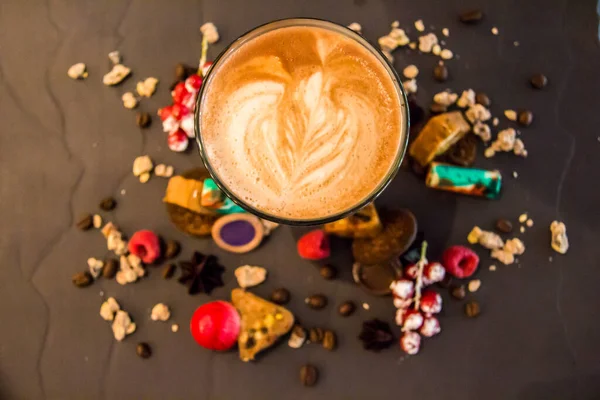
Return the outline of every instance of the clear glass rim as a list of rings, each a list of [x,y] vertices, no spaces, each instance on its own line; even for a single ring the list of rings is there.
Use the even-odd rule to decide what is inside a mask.
[[[406,152],[409,138],[409,122],[408,100],[399,75],[383,53],[361,35],[346,27],[330,21],[312,18],[291,18],[272,21],[258,26],[246,32],[225,48],[215,59],[211,68],[205,77],[196,101],[194,127],[196,140],[201,158],[207,170],[217,185],[231,200],[250,213],[260,218],[281,224],[296,226],[310,226],[319,225],[335,221],[345,217],[359,210],[376,199],[387,187],[396,176]],[[303,26],[324,28],[340,33],[356,41],[376,56],[390,75],[399,97],[403,121],[401,126],[402,136],[398,153],[388,172],[378,186],[366,197],[353,206],[346,210],[320,218],[304,219],[289,219],[267,213],[246,203],[238,197],[220,180],[218,175],[210,163],[206,155],[201,133],[201,106],[205,93],[205,89],[209,86],[213,76],[224,56],[234,51],[246,42],[260,35],[276,29],[294,26]]]

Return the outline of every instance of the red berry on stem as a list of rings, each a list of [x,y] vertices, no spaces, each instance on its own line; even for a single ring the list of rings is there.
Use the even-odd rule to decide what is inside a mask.
[[[190,322],[190,328],[192,336],[199,345],[207,349],[221,351],[228,350],[236,344],[241,328],[241,318],[234,306],[227,302],[223,301],[213,301],[200,306],[194,313]]]
[[[447,272],[457,278],[468,278],[476,272],[479,262],[479,256],[472,250],[463,246],[452,246],[445,250],[442,256],[442,262]]]
[[[186,90],[193,93],[193,92],[197,92],[200,88],[202,84],[202,77],[196,74],[191,74],[185,81],[185,86]]]
[[[149,230],[140,230],[133,234],[128,243],[128,249],[130,253],[135,255],[141,259],[144,263],[149,264],[153,262],[160,257],[161,253],[159,238],[155,233]]]
[[[393,282],[390,286],[393,295],[398,298],[406,300],[411,298],[414,293],[414,284],[411,280],[405,279],[400,279]]]
[[[445,269],[441,263],[437,262],[433,262],[426,265],[424,269],[424,277],[429,283],[433,283],[440,282],[444,279],[445,275]]]
[[[172,115],[172,106],[166,106],[162,108],[161,107],[158,111],[158,114],[161,120],[164,121]]]
[[[414,264],[407,266],[403,271],[405,276],[408,278],[415,280],[417,277],[419,267],[415,264]]]
[[[431,337],[441,332],[441,329],[440,324],[437,318],[433,317],[426,317],[421,328],[419,331],[422,336],[427,337]]]
[[[418,311],[413,309],[409,309],[406,313],[405,312],[402,326],[404,330],[411,331],[418,330],[422,326],[424,319],[423,315]]]
[[[436,314],[440,312],[442,308],[442,299],[439,293],[429,290],[427,290],[422,294],[420,302],[420,309],[427,315]]]
[[[314,230],[301,237],[297,243],[297,248],[299,255],[303,258],[311,260],[320,260],[329,257],[330,251],[329,239],[323,230]]]
[[[186,99],[192,94],[187,90],[186,85],[184,82],[179,82],[175,87],[171,93],[174,103],[183,103],[185,99]]]
[[[168,134],[168,145],[169,149],[175,152],[182,152],[186,150],[188,146],[189,142],[188,137],[184,131],[180,129],[177,129]]]
[[[176,103],[172,105],[172,116],[177,120],[182,120],[180,119],[189,113],[189,109],[185,106],[182,104]]]
[[[421,338],[419,334],[415,332],[407,331],[400,339],[400,346],[406,353],[410,355],[414,355],[418,353],[420,348]]]

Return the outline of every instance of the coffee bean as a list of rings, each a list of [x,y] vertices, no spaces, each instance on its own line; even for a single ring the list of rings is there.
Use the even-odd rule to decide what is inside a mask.
[[[530,82],[532,86],[533,87],[537,89],[542,89],[546,87],[548,82],[548,80],[546,76],[542,74],[536,74],[531,77],[531,78]]]
[[[451,278],[450,274],[445,274],[444,279],[443,277],[442,281],[438,282],[438,285],[443,288],[450,288],[452,284],[452,276]]]
[[[517,120],[520,125],[526,127],[530,126],[533,121],[533,114],[531,111],[523,110],[518,113],[518,117]]]
[[[346,317],[352,315],[356,309],[356,307],[354,303],[350,301],[349,301],[342,303],[339,307],[338,311],[341,316]]]
[[[324,333],[323,339],[323,343],[322,343],[324,348],[329,351],[333,351],[336,347],[337,343],[337,338],[334,332],[330,330],[326,330]]]
[[[496,221],[496,222],[495,226],[498,231],[505,233],[511,233],[513,229],[513,225],[510,221],[506,219],[501,218]]]
[[[300,374],[300,379],[302,384],[307,387],[310,387],[315,385],[318,379],[318,370],[312,365],[308,364],[301,367]]]
[[[145,359],[149,358],[152,354],[152,350],[148,344],[144,342],[141,342],[137,344],[136,349],[136,354],[140,357]]]
[[[448,78],[449,74],[446,65],[442,64],[437,64],[433,71],[433,73],[434,79],[439,82],[445,82]]]
[[[136,115],[136,124],[141,128],[146,128],[150,126],[151,122],[151,117],[149,113],[145,112],[138,112]]]
[[[470,301],[465,304],[465,313],[468,317],[472,318],[477,317],[480,313],[481,312],[479,303],[475,301]]]
[[[175,272],[176,268],[175,264],[169,264],[165,266],[164,266],[162,271],[162,275],[163,279],[168,279],[172,278]]]
[[[113,210],[116,206],[116,202],[114,198],[112,197],[107,197],[102,200],[99,205],[100,209],[104,211],[109,211]]]
[[[490,107],[491,105],[491,101],[489,97],[484,93],[477,93],[475,99],[477,104],[480,104],[484,106],[485,107]]]
[[[72,281],[74,285],[80,288],[86,287],[90,285],[93,281],[93,277],[92,276],[88,271],[83,271],[85,272],[80,272],[76,274],[72,277]]]
[[[275,304],[283,305],[288,303],[290,299],[290,293],[287,289],[283,288],[278,288],[280,289],[277,289],[272,293],[270,298],[272,302],[277,303]]]
[[[336,277],[337,273],[336,269],[332,266],[327,264],[321,267],[319,273],[320,271],[320,274],[324,279],[329,280],[333,279]]]
[[[447,107],[444,105],[433,102],[430,106],[430,111],[434,114],[438,114],[443,113],[447,111]]]
[[[324,337],[324,332],[322,328],[311,328],[309,331],[309,341],[312,343],[321,343]]]
[[[473,10],[462,13],[459,17],[460,21],[466,24],[473,24],[477,23],[481,21],[483,17],[483,12],[480,10]]]
[[[93,216],[90,214],[85,213],[81,218],[80,218],[76,224],[77,228],[83,231],[86,231],[90,229],[93,225]]]
[[[305,299],[306,304],[310,307],[314,309],[320,309],[324,308],[327,304],[327,299],[324,295],[320,294],[315,294]]]
[[[458,285],[460,286],[455,286],[451,288],[451,294],[455,299],[462,300],[466,297],[466,290],[464,285]]]
[[[184,81],[187,77],[193,73],[195,73],[195,69],[191,67],[181,63],[180,63],[176,65],[175,70],[175,78],[179,81]]]
[[[102,276],[107,279],[111,279],[114,278],[119,268],[119,264],[117,260],[112,258],[108,258],[110,259],[106,260],[104,266],[102,270]]]
[[[174,240],[169,240],[166,242],[165,249],[165,253],[164,255],[166,259],[170,259],[174,258],[179,254],[180,250],[180,243]]]
[[[450,162],[459,166],[468,167],[473,165],[475,161],[477,153],[477,149],[478,139],[473,135],[469,134],[462,138],[448,150],[447,155]]]

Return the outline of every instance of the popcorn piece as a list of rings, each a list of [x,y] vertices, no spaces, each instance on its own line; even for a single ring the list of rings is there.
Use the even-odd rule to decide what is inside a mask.
[[[491,31],[493,35],[498,35],[499,33],[499,31],[497,27],[493,27],[492,26]]]
[[[489,110],[480,104],[474,104],[469,107],[465,114],[468,120],[473,124],[480,121],[486,121],[491,118],[491,114]]]
[[[420,19],[414,22],[414,24],[415,28],[420,32],[424,32],[425,28],[425,26],[422,20]]]
[[[458,95],[459,94],[448,92],[449,91],[444,91],[438,93],[434,95],[433,100],[436,103],[447,107],[453,104],[457,101]]]
[[[151,319],[154,321],[167,321],[170,317],[170,311],[168,306],[162,303],[157,303],[153,308],[151,312]]]
[[[479,227],[475,226],[469,234],[467,240],[472,244],[478,243],[482,246],[488,249],[498,249],[504,247],[504,243],[500,236],[493,232],[489,231],[482,231]]]
[[[441,54],[442,50],[441,46],[439,44],[435,44],[432,48],[432,54],[439,56]]]
[[[69,68],[67,74],[70,78],[77,80],[79,80],[87,78],[88,76],[87,68],[85,63],[76,63]]]
[[[95,278],[97,278],[101,273],[104,266],[104,262],[101,260],[91,257],[92,258],[88,258],[87,262],[89,269],[91,275]]]
[[[103,84],[109,86],[113,86],[118,84],[122,82],[126,78],[130,75],[131,69],[121,64],[115,64],[110,72],[104,75],[103,80]]]
[[[419,45],[418,47],[420,51],[425,53],[429,53],[431,52],[434,45],[438,44],[438,40],[437,36],[433,33],[429,33],[426,35],[420,36],[419,39]]]
[[[447,37],[449,37],[449,29],[447,28],[443,28],[442,30],[442,34]]]
[[[526,213],[524,213],[520,215],[518,219],[520,223],[525,223],[528,218],[528,214]]]
[[[122,101],[125,108],[130,109],[137,107],[138,103],[137,99],[132,92],[127,92],[122,95]]]
[[[395,50],[398,47],[407,45],[410,41],[404,30],[398,28],[399,24],[395,20],[392,24],[392,29],[388,35],[379,38],[378,42],[382,50],[387,58],[387,53],[391,58],[391,52]],[[393,61],[393,59],[389,61]]]
[[[489,142],[491,139],[491,128],[486,124],[480,121],[478,121],[474,124],[473,129],[473,133],[480,137],[484,142]]]
[[[172,324],[171,329],[173,333],[174,333],[178,332],[179,328],[179,325],[177,324]]]
[[[471,89],[467,89],[469,90],[464,90],[461,95],[457,102],[457,106],[461,108],[465,108],[474,105],[476,101],[475,100],[475,92]]]
[[[362,34],[362,28],[360,24],[356,22],[354,22],[347,26],[347,27],[352,30],[360,34]]]
[[[407,93],[416,93],[418,89],[417,87],[417,83],[416,79],[412,79],[403,82],[404,89],[405,89]]]
[[[216,26],[211,22],[207,22],[200,27],[200,31],[208,43],[212,44],[216,43],[219,39],[219,35]]]
[[[127,257],[121,254],[120,261],[120,269],[116,275],[116,279],[119,284],[123,285],[137,281],[138,278],[145,275],[145,271],[141,265],[141,261],[136,255],[131,254]]]
[[[112,296],[106,300],[106,301],[102,303],[100,310],[100,314],[103,319],[107,321],[114,321],[115,313],[120,310],[120,307],[116,300]]]
[[[443,49],[440,53],[440,57],[445,60],[448,60],[453,58],[453,53],[451,50],[447,49]]]
[[[551,236],[552,234],[551,243],[551,247],[557,252],[561,254],[566,254],[569,247],[569,243],[568,238],[566,232],[566,227],[564,223],[557,221],[553,221],[550,226]]]
[[[133,165],[133,174],[136,176],[140,177],[142,174],[151,172],[153,168],[153,164],[149,156],[145,155],[146,156],[140,156],[135,159]]]
[[[468,284],[468,288],[469,292],[475,292],[480,288],[481,284],[481,280],[477,279],[473,280],[471,280]]]
[[[136,86],[136,90],[139,95],[143,97],[151,97],[154,93],[156,89],[157,85],[159,81],[157,78],[152,77],[148,77],[143,81],[138,82]]]
[[[419,351],[420,346],[421,338],[419,334],[415,332],[405,332],[400,340],[400,346],[407,354],[412,355],[416,355]]]
[[[234,274],[240,287],[244,288],[253,287],[258,285],[265,281],[267,273],[267,269],[257,266],[244,265],[240,267],[236,268]]]
[[[515,110],[510,110],[510,109],[504,111],[504,114],[507,119],[511,121],[516,121],[517,117],[517,114]]]
[[[534,224],[534,223],[532,219],[528,219],[526,222],[526,226],[528,227],[532,227]]]
[[[506,265],[509,265],[514,263],[514,255],[511,253],[502,249],[493,249],[491,253],[491,257],[498,260],[499,261]]]
[[[115,338],[117,341],[121,341],[128,335],[133,333],[136,329],[136,324],[132,322],[132,321],[128,313],[122,310],[117,310],[112,326],[112,330]]]
[[[508,240],[504,246],[504,251],[510,252],[514,255],[522,255],[525,251],[525,246],[523,242],[518,238],[514,238],[509,240]]]
[[[154,172],[157,176],[162,177],[170,178],[173,174],[174,170],[173,166],[168,166],[164,164],[159,164],[154,168]]]
[[[418,76],[419,72],[419,68],[412,64],[404,68],[403,73],[404,76],[408,79],[414,79]]]
[[[520,139],[516,139],[515,141],[514,148],[514,154],[519,156],[526,157],[527,157],[528,153],[526,149],[525,148],[524,142]]]
[[[108,56],[109,59],[113,65],[122,63],[121,62],[121,57],[119,51],[116,51],[116,50],[109,53]]]
[[[139,176],[139,180],[141,183],[145,183],[149,181],[150,177],[150,173],[146,172],[144,173],[143,173]]]
[[[516,139],[516,132],[513,128],[509,128],[499,132],[497,138],[490,147],[485,150],[484,154],[487,158],[494,156],[496,152],[502,151],[506,152],[513,151],[517,155],[525,157],[527,156],[527,152],[524,147],[524,144],[521,139]]]

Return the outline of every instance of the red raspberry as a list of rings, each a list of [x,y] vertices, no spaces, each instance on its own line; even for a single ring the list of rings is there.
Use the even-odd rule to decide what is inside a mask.
[[[128,243],[128,249],[130,253],[136,255],[146,264],[150,264],[160,257],[161,253],[160,243],[157,235],[149,230],[140,230],[133,234]]]
[[[168,138],[168,145],[169,149],[175,152],[182,152],[186,150],[189,144],[189,140],[185,132],[181,129],[177,129],[169,133]]]
[[[190,91],[187,90],[185,82],[181,82],[176,85],[171,93],[172,97],[174,103],[182,103],[191,95]]]
[[[445,250],[442,256],[442,262],[447,272],[456,277],[457,278],[467,278],[474,274],[477,269],[479,262],[479,258],[477,254],[467,247],[461,246],[452,246]]]
[[[422,326],[424,319],[423,315],[419,311],[412,309],[406,311],[404,315],[403,322],[402,326],[404,331],[413,331],[418,330]]]
[[[418,265],[414,264],[412,264],[405,268],[404,269],[403,271],[405,276],[408,278],[415,280],[417,277],[418,269]]]
[[[400,279],[393,282],[390,287],[394,296],[403,300],[410,299],[414,292],[414,284],[411,280],[405,279]]]
[[[436,314],[440,312],[442,308],[442,299],[439,293],[429,290],[427,290],[422,294],[420,302],[420,309],[427,315]]]
[[[429,284],[433,283],[440,282],[444,279],[445,275],[445,269],[441,263],[437,262],[433,262],[426,265],[424,269],[424,273],[423,277],[425,281]]]
[[[418,353],[420,348],[421,338],[419,334],[415,332],[407,331],[403,335],[400,339],[400,346],[406,353],[410,355],[414,355]]]
[[[189,109],[185,106],[182,104],[176,103],[172,105],[172,116],[177,120],[181,120],[182,118],[183,117],[189,113]]]
[[[323,230],[314,230],[301,237],[297,243],[297,248],[299,255],[303,258],[311,260],[320,260],[330,256],[330,247],[328,238]]]
[[[197,92],[200,88],[202,84],[202,77],[196,74],[191,74],[185,81],[185,87],[187,91],[193,93]]]
[[[422,336],[427,337],[431,337],[441,332],[441,328],[438,319],[432,316],[433,317],[429,317],[425,318],[421,328],[419,332],[420,332]]]
[[[164,121],[172,115],[172,106],[166,106],[162,108],[161,107],[158,111],[158,114],[162,122],[163,121]]]

